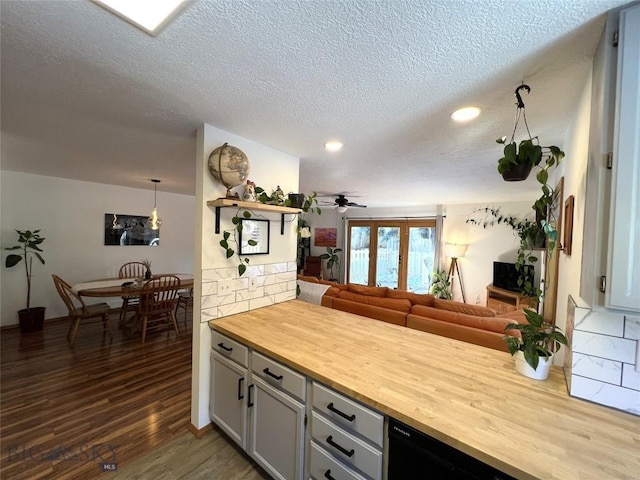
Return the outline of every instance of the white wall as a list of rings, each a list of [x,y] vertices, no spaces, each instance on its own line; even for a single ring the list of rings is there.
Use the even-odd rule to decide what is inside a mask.
[[[209,364],[211,337],[208,321],[219,317],[241,312],[295,298],[297,222],[296,215],[285,215],[284,235],[280,233],[281,214],[254,211],[254,215],[271,220],[269,255],[251,255],[249,267],[243,276],[239,277],[237,271],[238,257],[227,259],[225,253],[219,244],[223,230],[233,230],[231,219],[238,209],[232,208],[221,208],[220,234],[215,234],[215,209],[206,205],[207,201],[226,196],[226,188],[212,177],[208,169],[208,157],[213,150],[226,142],[240,149],[247,155],[250,165],[249,179],[269,193],[279,185],[285,193],[298,193],[299,159],[266,146],[208,125],[203,125],[198,129],[197,140],[196,184],[196,201],[198,213],[195,263],[199,266],[195,277],[194,302],[201,307],[194,312],[194,333],[193,350],[191,423],[199,429],[210,423],[208,410],[209,402],[210,368]],[[230,291],[218,291],[223,283],[231,286]],[[253,278],[257,284],[255,289],[249,288],[249,278]],[[241,195],[244,187],[233,189]]]
[[[158,210],[163,220],[159,247],[135,246],[104,246],[104,213],[118,213],[148,216],[153,208],[154,197],[153,190],[129,188],[7,171],[1,171],[1,244],[3,248],[17,244],[15,229],[41,230],[41,235],[47,239],[42,245],[46,264],[34,263],[32,285],[31,306],[46,306],[46,318],[65,316],[67,312],[55,289],[51,276],[53,272],[70,283],[117,276],[120,267],[124,262],[150,259],[155,273],[166,272],[193,273],[195,212],[194,197],[162,192],[161,183],[157,193]],[[4,268],[4,260],[9,252],[3,250],[0,282],[1,298],[1,325],[18,324],[16,311],[26,307],[26,279],[22,264],[10,269]],[[109,299],[110,303],[117,307],[121,303],[119,299]]]

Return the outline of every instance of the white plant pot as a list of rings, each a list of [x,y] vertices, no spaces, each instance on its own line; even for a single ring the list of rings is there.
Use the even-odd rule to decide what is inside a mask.
[[[516,370],[527,377],[538,380],[546,380],[548,377],[550,368],[553,362],[553,356],[547,357],[540,356],[538,367],[534,370],[526,361],[524,357],[524,352],[518,351],[515,355],[515,362]]]

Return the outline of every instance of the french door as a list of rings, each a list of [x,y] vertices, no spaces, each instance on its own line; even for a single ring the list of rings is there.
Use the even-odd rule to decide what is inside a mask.
[[[427,293],[430,287],[431,275],[434,268],[436,241],[436,220],[350,220],[348,226],[348,241],[347,278],[349,282],[373,286],[385,286],[396,289],[408,290],[418,293]]]

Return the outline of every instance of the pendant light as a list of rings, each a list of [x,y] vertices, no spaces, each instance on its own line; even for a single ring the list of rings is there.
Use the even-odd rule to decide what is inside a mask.
[[[154,184],[154,207],[152,212],[147,221],[147,225],[153,230],[159,230],[162,223],[162,219],[158,216],[157,209],[157,185],[161,181],[156,179],[150,179]]]

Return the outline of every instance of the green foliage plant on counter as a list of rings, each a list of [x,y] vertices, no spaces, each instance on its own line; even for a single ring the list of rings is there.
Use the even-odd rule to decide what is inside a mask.
[[[544,321],[542,316],[533,310],[525,309],[524,314],[527,320],[528,324],[510,323],[505,328],[505,332],[509,330],[519,330],[522,338],[506,335],[502,338],[506,341],[509,352],[514,355],[519,351],[523,352],[526,362],[535,370],[537,369],[540,356],[548,357],[557,352],[561,345],[567,345],[568,341],[559,328],[552,324]]]
[[[449,300],[452,299],[452,294],[450,288],[451,286],[448,278],[448,274],[443,270],[437,270],[432,273],[432,281],[429,293],[435,297],[441,299],[445,299]]]
[[[21,254],[10,254],[6,257],[5,264],[6,268],[11,268],[24,260],[27,283],[27,291],[26,304],[27,310],[30,310],[30,301],[33,257],[35,256],[44,266],[45,261],[41,254],[43,251],[39,246],[44,242],[45,238],[40,236],[40,230],[16,230],[19,237],[18,239],[19,245],[5,248],[5,250],[22,250]]]
[[[249,210],[239,209],[231,220],[234,226],[233,230],[224,230],[222,239],[219,243],[221,247],[225,250],[226,258],[230,258],[237,254],[239,261],[237,268],[239,276],[242,276],[245,272],[250,261],[249,258],[243,258],[236,252],[239,250],[238,243],[243,228],[240,215],[242,211],[242,218],[249,219],[253,216]],[[258,245],[255,240],[250,239],[246,242],[251,246]],[[232,243],[235,244],[235,250],[232,246]]]

